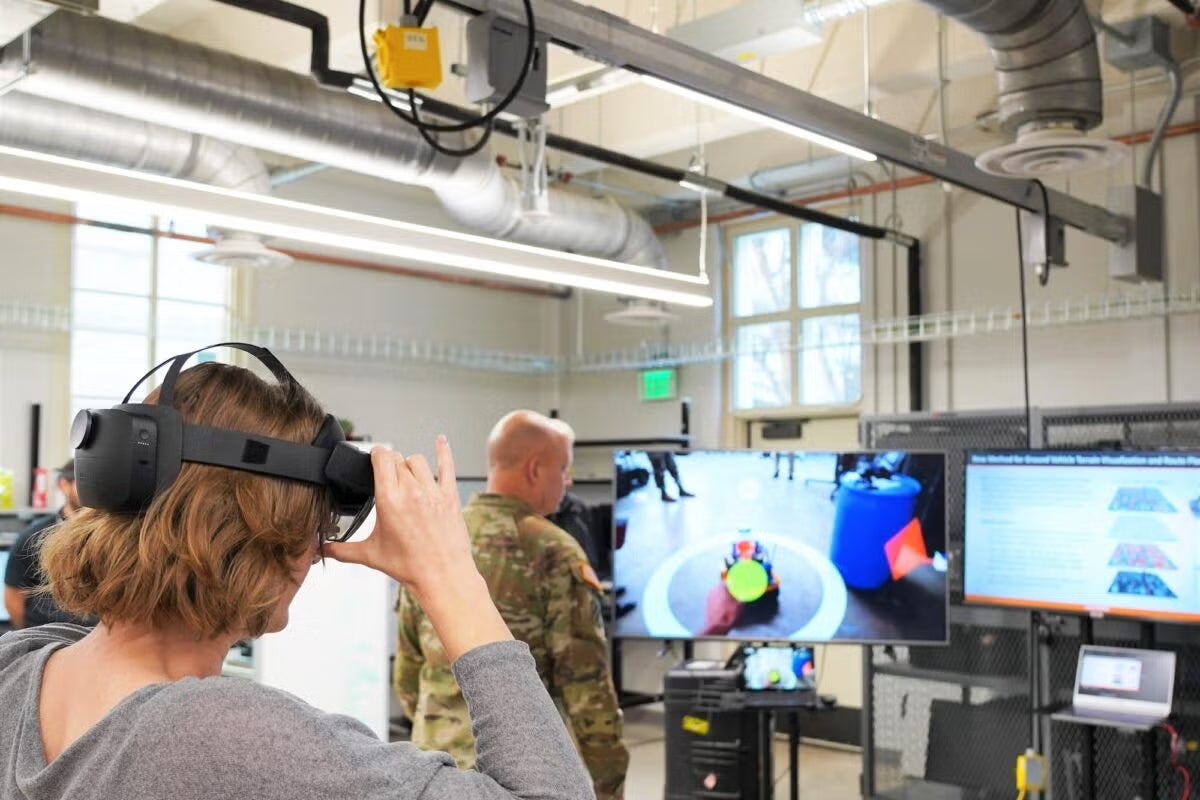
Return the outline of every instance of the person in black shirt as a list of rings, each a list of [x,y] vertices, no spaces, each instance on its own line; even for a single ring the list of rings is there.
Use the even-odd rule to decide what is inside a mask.
[[[564,495],[557,510],[546,518],[568,533],[579,543],[593,568],[598,571],[602,570],[599,550],[589,522],[591,511],[589,507],[582,499],[568,491]]]
[[[666,451],[649,451],[647,455],[653,468],[654,478],[656,485],[659,490],[663,502],[671,503],[677,500],[668,494],[665,481],[665,474],[669,473],[673,477],[680,498],[688,498],[696,496],[685,490],[681,484],[678,468],[673,453]]]
[[[68,622],[85,625],[93,624],[87,620],[82,620],[59,609],[50,594],[33,591],[43,583],[39,560],[40,550],[45,537],[52,534],[59,523],[68,519],[79,509],[79,500],[75,485],[73,458],[58,470],[58,487],[65,499],[65,504],[57,514],[44,514],[36,518],[18,537],[11,550],[4,578],[4,602],[14,629],[33,627],[51,622]]]

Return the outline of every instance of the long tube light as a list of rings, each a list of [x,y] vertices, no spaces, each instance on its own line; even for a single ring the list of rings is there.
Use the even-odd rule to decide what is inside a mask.
[[[708,280],[699,277],[547,249],[254,194],[239,192],[7,147],[0,147],[0,189],[71,202],[118,200],[154,213],[266,236],[394,258],[407,262],[440,266],[697,307],[713,305]]]
[[[347,92],[374,102],[382,102],[380,95],[371,82],[364,78],[355,78],[352,84],[347,88]],[[411,112],[412,104],[407,92],[385,89],[393,105],[405,111]],[[423,104],[422,97],[416,96],[416,105],[420,108]]]
[[[827,148],[864,161],[877,161],[877,156],[870,152],[827,136],[785,122],[727,101],[702,93],[656,77],[645,75],[640,79],[645,84],[734,115],[761,125]]]

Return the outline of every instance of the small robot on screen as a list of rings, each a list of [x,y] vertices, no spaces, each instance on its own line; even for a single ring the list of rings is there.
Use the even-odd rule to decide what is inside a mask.
[[[729,593],[733,598],[742,603],[754,603],[769,593],[778,592],[780,585],[770,557],[761,543],[751,539],[740,539],[732,545],[730,554],[724,558],[725,567],[722,571],[721,578]]]

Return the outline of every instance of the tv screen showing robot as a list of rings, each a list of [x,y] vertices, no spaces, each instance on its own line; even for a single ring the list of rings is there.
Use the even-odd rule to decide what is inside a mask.
[[[1176,622],[1200,622],[1200,559],[1195,548],[1200,535],[1200,452],[1063,452],[1029,451],[1008,453],[967,453],[963,596],[966,602],[1095,615],[1110,615]]]
[[[947,584],[945,551],[944,454],[905,452],[671,451],[628,450],[615,452],[613,583],[617,595],[614,636],[674,639],[724,638],[742,641],[944,643],[947,638]]]

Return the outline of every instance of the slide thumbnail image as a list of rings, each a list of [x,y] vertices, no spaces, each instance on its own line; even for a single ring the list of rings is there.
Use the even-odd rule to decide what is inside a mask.
[[[1177,596],[1158,575],[1147,572],[1119,571],[1116,575],[1108,590],[1109,594],[1120,594],[1166,598],[1176,598]]]
[[[1175,513],[1176,509],[1156,487],[1121,487],[1117,492],[1109,506],[1109,511],[1134,511],[1164,513]]]
[[[1171,542],[1179,540],[1169,526],[1158,516],[1150,514],[1134,514],[1117,515],[1109,534],[1111,538],[1127,542],[1131,541],[1150,542]]]
[[[1153,569],[1176,570],[1176,566],[1171,560],[1159,547],[1152,545],[1125,543],[1117,546],[1109,561],[1107,566],[1118,567],[1133,567]]]

